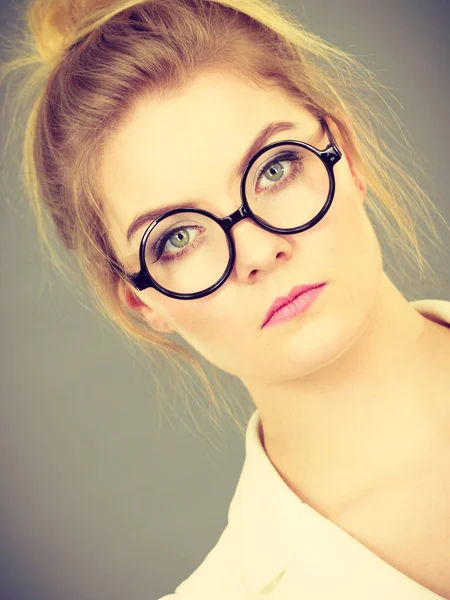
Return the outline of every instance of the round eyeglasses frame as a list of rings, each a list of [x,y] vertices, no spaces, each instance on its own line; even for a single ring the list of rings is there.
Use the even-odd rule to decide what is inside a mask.
[[[320,119],[321,124],[328,136],[330,143],[324,150],[320,150],[304,142],[293,140],[285,140],[272,143],[262,148],[254,155],[245,168],[240,187],[242,204],[236,211],[226,217],[220,218],[204,209],[177,208],[167,212],[155,219],[146,229],[141,240],[139,253],[140,265],[140,272],[130,276],[119,267],[119,271],[139,292],[151,287],[169,297],[184,300],[196,299],[207,296],[215,291],[227,280],[234,266],[236,255],[235,245],[230,233],[231,228],[243,219],[249,218],[266,230],[274,233],[293,234],[301,232],[311,228],[323,218],[329,209],[333,200],[335,191],[334,165],[341,159],[342,153],[338,147],[325,119]],[[329,190],[327,199],[324,205],[317,215],[307,223],[295,228],[287,229],[275,228],[262,221],[250,209],[245,193],[245,187],[247,176],[253,164],[262,154],[271,149],[286,144],[294,145],[305,148],[314,153],[323,163],[327,170],[329,181]],[[160,285],[153,279],[148,271],[145,260],[145,248],[147,240],[151,232],[161,220],[176,213],[185,213],[183,212],[196,213],[209,217],[221,227],[226,235],[230,257],[225,271],[219,280],[213,285],[200,292],[182,294],[170,291]]]

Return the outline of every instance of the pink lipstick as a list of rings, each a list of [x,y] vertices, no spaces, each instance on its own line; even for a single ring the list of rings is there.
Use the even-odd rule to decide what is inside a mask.
[[[298,286],[294,287],[286,297],[280,297],[275,300],[266,315],[261,328],[267,327],[281,322],[289,320],[295,316],[307,310],[307,309],[322,292],[326,285],[326,281],[321,283]]]

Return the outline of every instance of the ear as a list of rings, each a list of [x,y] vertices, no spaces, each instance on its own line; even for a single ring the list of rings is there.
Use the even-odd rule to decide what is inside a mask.
[[[120,301],[123,303],[128,310],[134,311],[150,325],[154,330],[165,333],[173,333],[175,330],[170,327],[164,317],[154,309],[147,304],[139,297],[138,292],[134,291],[129,284],[120,279],[118,283],[118,293]]]
[[[363,173],[360,146],[356,133],[352,124],[345,115],[339,114],[333,120],[328,116],[324,117],[336,140],[339,147],[343,152],[348,163],[354,182],[362,197],[363,202],[367,194],[367,185]]]

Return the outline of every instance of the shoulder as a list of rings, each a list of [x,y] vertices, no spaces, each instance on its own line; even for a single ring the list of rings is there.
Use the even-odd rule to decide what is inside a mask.
[[[214,597],[214,600],[244,600],[244,590],[239,575],[238,566],[234,559],[233,546],[231,542],[231,537],[229,525],[227,525],[214,546],[207,554],[202,562],[191,575],[177,586],[174,593],[165,596],[158,600],[210,600]]]

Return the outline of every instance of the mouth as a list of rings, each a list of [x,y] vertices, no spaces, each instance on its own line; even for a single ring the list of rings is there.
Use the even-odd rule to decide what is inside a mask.
[[[283,321],[288,320],[297,314],[304,312],[322,291],[328,282],[322,282],[320,283],[308,284],[296,286],[291,290],[287,296],[276,298],[267,312],[263,322],[261,328]]]

